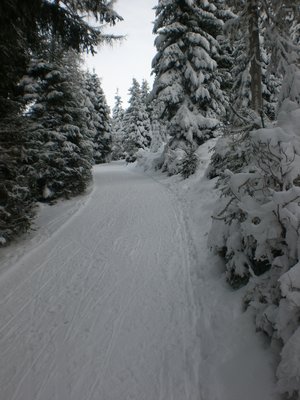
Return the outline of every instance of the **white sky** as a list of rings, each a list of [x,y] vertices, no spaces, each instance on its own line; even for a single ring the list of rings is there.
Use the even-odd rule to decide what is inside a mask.
[[[119,44],[118,43],[111,47],[107,45],[100,48],[94,57],[88,56],[86,61],[87,67],[92,71],[95,67],[95,71],[102,80],[102,86],[105,93],[108,104],[112,108],[115,102],[114,98],[117,87],[123,100],[123,105],[126,106],[128,98],[127,94],[132,82],[133,76],[140,82],[145,78],[151,84],[154,78],[150,76],[152,59],[156,52],[153,44],[155,37],[152,32],[155,15],[153,8],[158,3],[157,0],[118,0],[113,8],[124,18],[124,21],[119,22],[114,26],[105,30],[106,33],[110,33],[126,35],[126,39]]]

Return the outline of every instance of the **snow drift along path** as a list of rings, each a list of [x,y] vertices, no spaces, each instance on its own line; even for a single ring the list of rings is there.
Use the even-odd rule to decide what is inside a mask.
[[[49,238],[0,274],[0,400],[201,400],[199,374],[200,345],[196,327],[199,318],[194,300],[188,244],[176,200],[163,186],[151,179],[117,164],[98,167],[95,173],[95,187],[86,204]]]

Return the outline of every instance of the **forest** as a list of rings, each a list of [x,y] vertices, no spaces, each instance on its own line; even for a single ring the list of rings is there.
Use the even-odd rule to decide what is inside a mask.
[[[218,197],[208,237],[208,247],[223,260],[226,280],[233,290],[246,289],[243,304],[244,309],[253,309],[255,328],[264,334],[278,359],[276,373],[278,389],[285,399],[300,399],[300,101],[300,6],[297,0],[158,0],[153,13],[153,31],[156,54],[152,62],[153,85],[133,79],[129,92],[129,106],[124,108],[122,99],[117,91],[113,110],[109,109],[99,76],[84,69],[83,54],[101,52],[101,45],[118,43],[123,37],[105,34],[104,26],[117,24],[122,18],[114,9],[114,2],[105,0],[0,0],[0,247],[6,247],[32,228],[38,202],[53,204],[59,199],[69,199],[85,192],[93,183],[93,165],[125,159],[126,163],[147,164],[149,169],[162,172],[169,176],[179,175],[184,179],[192,178],[201,162],[198,149],[207,141],[216,139],[205,178],[215,181]],[[96,21],[96,28],[86,16]]]

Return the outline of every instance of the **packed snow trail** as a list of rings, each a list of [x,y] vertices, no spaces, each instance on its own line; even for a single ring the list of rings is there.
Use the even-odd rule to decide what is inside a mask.
[[[151,179],[117,164],[97,167],[95,174],[94,190],[86,204],[51,236],[0,275],[0,400],[201,400],[199,376],[199,338],[195,332],[198,319],[190,275],[189,247],[176,201],[165,187]]]

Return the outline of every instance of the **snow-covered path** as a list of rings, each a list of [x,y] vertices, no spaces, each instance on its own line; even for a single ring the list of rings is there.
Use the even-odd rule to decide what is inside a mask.
[[[198,318],[190,275],[191,269],[188,241],[175,198],[161,185],[153,180],[116,164],[96,168],[94,189],[88,201],[76,214],[48,239],[23,257],[13,266],[0,275],[0,400],[201,400],[198,364],[200,352],[196,327]]]

